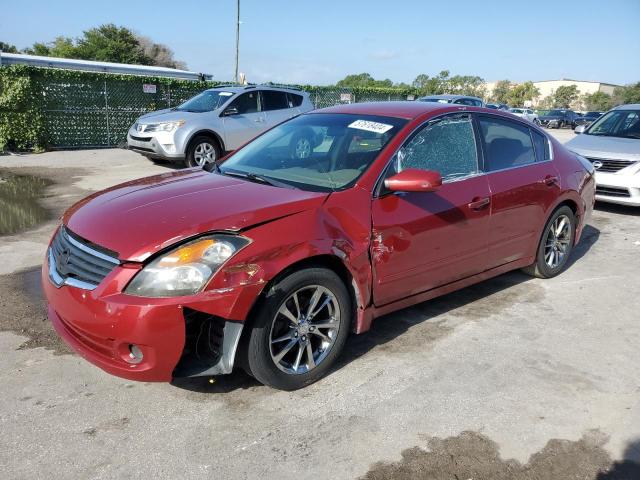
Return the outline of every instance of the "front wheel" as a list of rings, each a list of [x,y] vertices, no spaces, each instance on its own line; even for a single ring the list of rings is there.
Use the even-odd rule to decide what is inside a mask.
[[[258,311],[250,335],[247,348],[248,369],[255,378],[264,384],[283,390],[296,390],[317,381],[325,375],[343,350],[350,329],[351,317],[351,299],[343,282],[333,271],[322,268],[307,268],[293,273],[278,282],[270,289]]]
[[[186,167],[204,167],[217,161],[221,155],[221,150],[217,142],[208,136],[197,136],[191,143],[187,152],[185,161]]]
[[[564,268],[572,252],[574,240],[576,223],[575,216],[572,210],[568,206],[563,206],[555,211],[546,224],[536,254],[536,262],[523,270],[527,273],[538,278],[551,278],[559,274]]]

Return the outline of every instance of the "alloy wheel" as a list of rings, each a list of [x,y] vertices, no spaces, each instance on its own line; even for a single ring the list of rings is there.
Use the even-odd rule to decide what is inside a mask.
[[[215,162],[217,158],[216,151],[213,145],[207,142],[203,142],[198,144],[195,148],[193,157],[195,161],[198,166],[204,166],[211,163]]]
[[[571,238],[571,222],[567,215],[559,215],[548,228],[545,240],[544,256],[545,262],[551,269],[556,269],[562,264],[569,250]]]
[[[271,358],[277,368],[288,374],[303,374],[312,370],[322,363],[335,343],[337,338],[341,320],[341,312],[336,296],[328,289],[319,285],[311,285],[299,289],[293,293],[281,304],[272,321],[269,338]]]

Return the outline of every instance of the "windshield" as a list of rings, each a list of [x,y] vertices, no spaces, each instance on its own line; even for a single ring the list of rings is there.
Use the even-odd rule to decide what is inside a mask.
[[[223,105],[230,97],[234,95],[232,92],[219,91],[213,90],[207,90],[193,97],[177,107],[175,110],[193,112],[206,112],[214,110]]]
[[[598,117],[603,114],[600,112],[587,112],[585,115],[585,117]]]
[[[510,111],[513,113],[523,113],[523,110],[522,109],[512,108]]]
[[[452,101],[450,99],[442,98],[430,98],[426,97],[428,98],[420,98],[419,101],[426,102],[449,103]]]
[[[562,116],[564,115],[566,111],[562,110],[552,110],[547,114],[550,116]]]
[[[603,136],[608,136],[626,138],[640,139],[640,110],[615,110],[607,113],[594,122],[585,133],[592,135]]]
[[[277,181],[303,190],[322,191],[333,191],[351,186],[370,166],[384,147],[408,121],[391,117],[345,114],[309,114],[295,118],[276,127],[251,142],[231,156],[220,167],[219,172],[223,174],[247,174]]]

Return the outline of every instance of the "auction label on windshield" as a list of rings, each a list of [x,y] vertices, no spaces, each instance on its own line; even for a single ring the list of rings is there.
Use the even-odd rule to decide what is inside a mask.
[[[347,126],[350,128],[353,128],[372,132],[382,134],[393,128],[393,125],[390,125],[372,121],[362,120],[357,120]]]

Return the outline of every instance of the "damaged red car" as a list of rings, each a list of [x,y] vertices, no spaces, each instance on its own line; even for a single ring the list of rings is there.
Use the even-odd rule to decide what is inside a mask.
[[[174,377],[226,375],[240,366],[262,383],[291,391],[312,383],[328,373],[344,349],[349,332],[365,333],[377,317],[517,268],[545,279],[562,272],[591,212],[594,200],[594,179],[591,163],[571,153],[537,126],[504,112],[476,107],[412,102],[341,105],[308,113],[277,126],[207,169],[177,171],[122,184],[84,199],[67,211],[49,246],[42,272],[49,317],[60,336],[86,359],[113,375],[139,381],[171,381]]]

